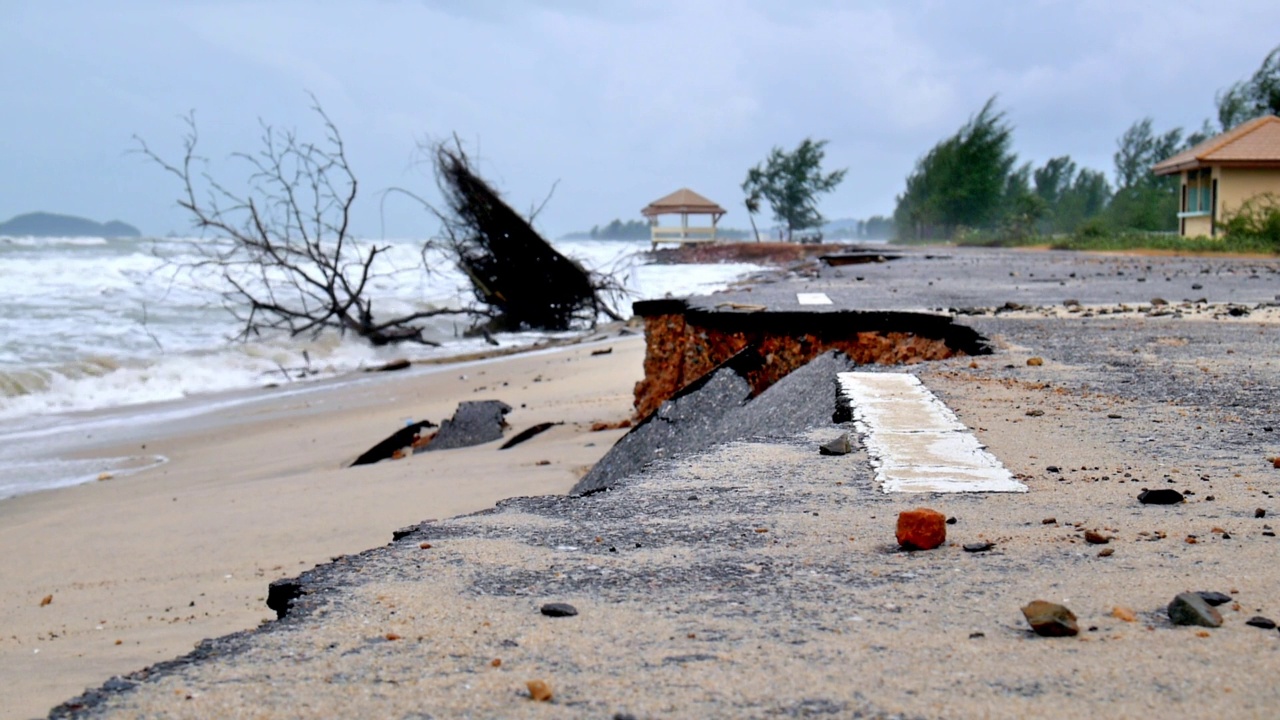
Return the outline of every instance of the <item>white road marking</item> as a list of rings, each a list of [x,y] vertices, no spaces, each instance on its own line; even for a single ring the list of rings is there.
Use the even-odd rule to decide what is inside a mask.
[[[855,426],[876,470],[876,476],[884,492],[1027,492],[1027,486],[1013,479],[1012,475],[977,439],[949,408],[922,384],[916,376],[905,373],[846,372],[837,374],[840,392],[851,405]]]
[[[797,300],[800,305],[828,305],[832,304],[832,300],[824,293],[819,292],[817,293],[797,293]]]

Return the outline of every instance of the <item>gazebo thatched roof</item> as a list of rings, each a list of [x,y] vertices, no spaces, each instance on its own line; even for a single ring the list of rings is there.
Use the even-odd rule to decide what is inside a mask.
[[[670,194],[652,202],[641,210],[642,215],[649,218],[664,214],[706,214],[718,216],[726,214],[726,210],[711,200],[687,188],[682,188]]]

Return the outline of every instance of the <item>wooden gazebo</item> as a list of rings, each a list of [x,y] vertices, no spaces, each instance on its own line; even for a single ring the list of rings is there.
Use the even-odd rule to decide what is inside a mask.
[[[659,243],[666,242],[678,243],[707,242],[716,240],[716,227],[718,220],[726,214],[726,210],[711,200],[687,188],[682,188],[651,203],[641,210],[642,215],[650,220],[651,241],[655,249]],[[658,216],[680,214],[681,221],[679,226],[659,226]],[[710,226],[690,226],[689,215],[711,215],[711,222]]]

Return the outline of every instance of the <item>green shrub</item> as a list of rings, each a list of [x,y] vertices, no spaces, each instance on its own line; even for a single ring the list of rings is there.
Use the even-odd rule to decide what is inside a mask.
[[[1280,199],[1273,193],[1263,193],[1247,200],[1234,212],[1224,209],[1223,219],[1218,226],[1230,240],[1244,240],[1249,239],[1258,240],[1271,244],[1274,249],[1280,250]]]

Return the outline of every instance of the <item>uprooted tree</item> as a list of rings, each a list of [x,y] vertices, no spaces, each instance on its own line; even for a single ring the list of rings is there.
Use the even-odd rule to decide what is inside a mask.
[[[349,227],[358,185],[347,158],[340,133],[318,103],[312,107],[324,127],[324,141],[318,144],[300,140],[295,132],[262,125],[262,146],[256,154],[236,153],[231,156],[248,166],[247,189],[234,191],[214,178],[207,169],[207,160],[197,154],[198,134],[193,113],[185,117],[188,129],[181,160],[175,164],[164,160],[139,138],[140,152],[180,180],[182,190],[177,204],[188,212],[203,237],[190,244],[196,260],[181,263],[180,269],[201,277],[210,278],[226,309],[241,323],[237,339],[244,340],[272,331],[315,336],[328,329],[354,333],[377,345],[403,341],[427,342],[416,322],[432,316],[468,312],[457,308],[428,308],[384,318],[376,316],[369,290],[378,277],[394,272],[377,262],[388,246],[359,243]]]
[[[358,188],[339,131],[318,103],[311,107],[323,123],[324,139],[320,144],[303,141],[294,133],[262,124],[262,146],[255,154],[233,153],[249,170],[246,190],[232,190],[207,171],[208,161],[197,154],[198,135],[193,113],[188,115],[181,160],[170,164],[138,138],[139,152],[179,179],[182,188],[178,204],[190,214],[202,237],[190,243],[195,260],[182,260],[176,269],[206,280],[241,326],[236,339],[245,340],[271,332],[316,336],[327,330],[354,333],[376,345],[405,341],[428,342],[418,321],[441,315],[461,315],[488,320],[491,329],[567,330],[576,322],[594,323],[599,312],[617,318],[600,294],[617,288],[610,277],[593,275],[554,250],[471,169],[463,152],[439,147],[436,173],[449,210],[435,213],[444,225],[444,247],[471,281],[481,306],[425,308],[386,317],[376,315],[371,291],[379,278],[398,272],[431,272],[425,260],[434,240],[424,243],[422,267],[397,270],[379,260],[389,246],[359,243],[349,228]]]
[[[471,282],[476,300],[491,310],[490,330],[540,329],[565,330],[580,322],[594,325],[600,313],[615,319],[621,319],[604,298],[621,290],[611,277],[586,271],[576,262],[559,253],[536,232],[530,223],[537,211],[527,220],[504,202],[495,190],[473,171],[470,161],[456,140],[451,144],[439,142],[432,149],[437,182],[446,207],[426,206],[442,223],[443,242]]]

